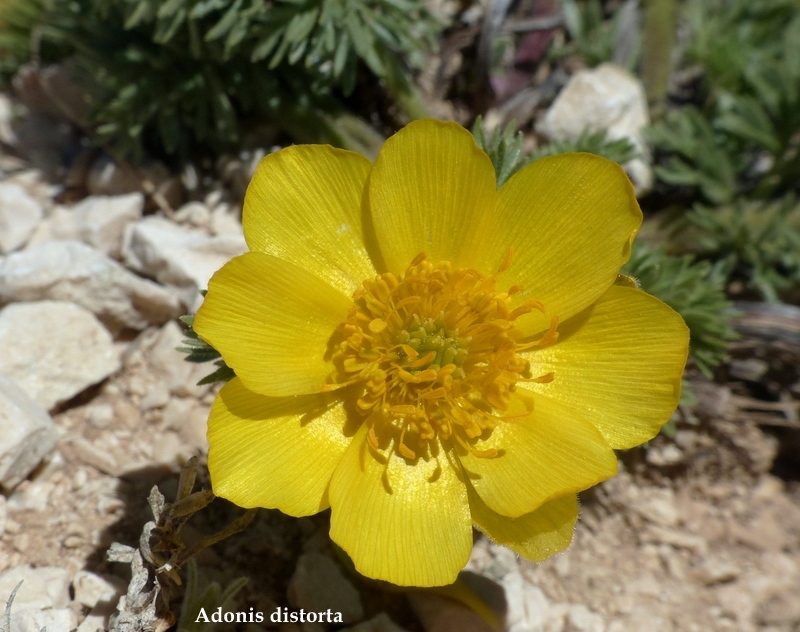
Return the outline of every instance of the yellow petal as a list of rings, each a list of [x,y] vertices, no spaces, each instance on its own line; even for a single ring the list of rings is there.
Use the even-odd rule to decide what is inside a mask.
[[[420,252],[425,252],[432,263],[446,260],[460,266],[472,266],[478,261],[484,240],[484,235],[493,214],[497,195],[494,169],[487,155],[477,147],[471,134],[458,124],[428,119],[411,123],[386,141],[374,165],[369,182],[369,209],[383,257],[389,270],[396,273],[403,271]]]
[[[331,518],[331,538],[347,552],[359,572],[369,577],[385,580],[398,585],[434,586],[452,583],[469,558],[472,545],[472,530],[466,488],[444,454],[428,462],[421,459],[413,464],[397,456],[390,457],[387,466],[378,462],[372,455],[365,441],[367,429],[365,424],[359,431],[336,470],[330,486]]]
[[[534,376],[554,372],[554,380],[547,384],[532,384],[527,387],[577,411],[597,427],[611,446],[616,449],[630,448],[653,438],[675,409],[680,396],[681,378],[688,354],[689,330],[679,315],[659,300],[641,291],[613,285],[591,308],[560,327],[560,336],[555,345],[524,355],[531,363]]]
[[[211,410],[208,430],[209,450],[208,463],[214,493],[242,507],[257,507],[274,508],[293,516],[311,515],[328,507],[327,489],[333,472],[350,442],[352,434],[341,399],[332,393],[285,398],[266,397],[247,390],[238,378],[233,378],[220,392]]]
[[[199,336],[217,349],[249,390],[265,395],[278,396],[294,395],[318,392],[333,370],[333,365],[325,359],[329,341],[337,326],[344,321],[352,304],[350,300],[306,270],[271,256],[254,251],[233,259],[215,273],[209,282],[209,290],[195,318],[194,327]]]
[[[521,285],[524,290],[515,296],[517,304],[531,299],[542,303],[547,311],[544,317],[536,311],[516,323],[528,333],[540,332],[549,325],[552,316],[557,316],[561,322],[592,304],[616,279],[620,268],[629,258],[632,241],[643,219],[629,179],[617,163],[589,154],[565,154],[541,159],[519,171],[500,189],[495,224],[486,237],[488,245],[484,260],[485,272],[497,271],[511,246],[514,254],[510,266],[498,276],[500,287]]]
[[[535,511],[516,518],[508,518],[493,511],[484,503],[473,489],[469,488],[469,501],[473,520],[477,528],[495,542],[508,547],[522,557],[531,561],[540,562],[566,549],[572,541],[574,529],[578,516],[578,500],[573,493],[546,502]]]
[[[362,229],[361,209],[364,190],[371,164],[366,158],[357,153],[320,145],[302,145],[289,147],[269,155],[261,161],[247,190],[243,211],[243,224],[246,241],[250,249],[279,257],[306,268],[349,297],[365,278],[373,278],[376,273],[366,249]]]
[[[470,453],[460,459],[475,490],[490,508],[501,515],[516,518],[532,512],[551,499],[586,489],[614,475],[617,470],[616,457],[596,428],[578,414],[562,406],[554,400],[518,390],[512,398],[507,414],[511,416],[531,413],[514,421],[501,422],[492,432],[490,438],[477,442],[476,447],[479,451],[497,450],[499,454],[494,458],[479,457]]]

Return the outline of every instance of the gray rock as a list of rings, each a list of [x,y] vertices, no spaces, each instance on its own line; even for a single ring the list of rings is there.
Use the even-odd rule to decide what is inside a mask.
[[[312,552],[300,555],[295,572],[290,581],[287,594],[289,603],[295,608],[318,612],[331,611],[341,613],[343,622],[347,624],[357,623],[363,619],[364,611],[359,592],[345,576],[338,565],[330,558],[321,554]]]
[[[54,241],[41,244],[7,256],[0,261],[0,303],[47,300],[69,301],[90,310],[113,332],[126,328],[143,329],[152,324],[160,324],[178,315],[180,310],[177,299],[161,287],[130,272],[120,264],[94,248],[76,241]]]
[[[28,396],[18,385],[8,378],[0,376],[0,449],[0,486],[11,490],[25,478],[55,446],[58,436],[56,429],[48,413]],[[5,523],[4,517],[0,522]]]
[[[70,578],[68,569],[56,567],[47,567],[33,568],[28,565],[22,565],[9,569],[0,575],[0,600],[6,601],[19,582],[24,582],[16,594],[12,607],[12,612],[17,612],[28,609],[64,608],[69,604],[69,592]]]
[[[0,348],[7,350],[0,357],[0,374],[13,377],[23,390],[42,407],[49,410],[56,404],[72,397],[109,376],[120,367],[120,361],[110,334],[90,312],[72,303],[53,301],[42,301],[33,303],[15,303],[0,310]]]
[[[0,183],[0,253],[10,252],[23,246],[33,234],[37,225],[42,218],[43,212],[41,205],[20,186],[12,183]]]
[[[624,165],[639,194],[644,194],[652,188],[653,178],[649,153],[641,131],[650,123],[646,97],[643,85],[637,78],[616,65],[605,63],[594,69],[581,71],[574,75],[555,100],[537,129],[553,141],[575,140],[588,129],[593,131],[606,130],[610,139],[627,138],[640,153],[640,157]]]
[[[77,627],[77,616],[73,610],[69,608],[43,610],[29,609],[21,611],[14,611],[11,617],[10,632],[40,632],[44,630],[48,632],[69,632]]]
[[[225,235],[210,237],[203,232],[183,228],[159,217],[150,217],[129,226],[124,237],[122,251],[124,261],[131,269],[154,278],[161,283],[174,288],[185,305],[190,309],[195,309],[201,301],[198,291],[206,288],[211,275],[233,257],[246,252],[247,248],[243,236]]]

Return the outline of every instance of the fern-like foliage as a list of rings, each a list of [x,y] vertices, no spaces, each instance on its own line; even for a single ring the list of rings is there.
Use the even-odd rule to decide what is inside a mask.
[[[124,17],[124,29],[143,27],[151,31],[153,42],[163,45],[186,42],[193,57],[200,58],[210,56],[223,62],[243,57],[252,63],[267,62],[268,69],[274,69],[285,63],[314,71],[315,76],[328,85],[341,85],[347,94],[354,87],[358,60],[363,61],[377,77],[386,77],[401,54],[410,66],[421,67],[423,61],[421,43],[431,42],[435,24],[423,4],[415,0],[380,0],[374,1],[330,0],[237,0],[122,0],[94,0],[95,10],[109,14],[108,7],[116,4]]]
[[[728,343],[737,337],[730,324],[730,303],[726,298],[724,287],[728,271],[723,263],[714,265],[704,261],[696,262],[691,254],[677,257],[668,255],[660,248],[654,249],[638,243],[634,245],[631,258],[622,272],[635,278],[643,290],[659,298],[681,315],[691,332],[690,353],[699,369],[710,378],[712,369],[725,359]]]
[[[638,156],[638,151],[626,138],[616,139],[609,139],[606,130],[592,131],[586,129],[579,138],[573,140],[557,141],[542,146],[533,151],[530,157],[531,162],[547,156],[573,152],[585,152],[595,154],[621,164],[631,161]]]
[[[703,199],[713,204],[724,204],[743,194],[766,199],[797,189],[800,181],[800,12],[797,0],[767,0],[755,3],[744,0],[694,0],[688,4],[686,14],[692,33],[687,58],[705,69],[708,95],[699,108],[685,107],[671,113],[650,131],[649,138],[665,160],[654,172],[666,184],[696,187]]]
[[[745,170],[746,166],[741,147],[734,145],[730,137],[714,127],[700,110],[690,105],[669,113],[660,121],[647,130],[648,138],[664,157],[654,170],[655,175],[662,181],[672,186],[695,188],[702,198],[712,203],[724,203],[730,201],[737,192],[737,175]]]
[[[40,23],[45,10],[45,0],[9,1],[0,2],[0,79],[5,81],[24,63],[30,58],[32,42],[30,36],[35,26]]]
[[[491,135],[487,135],[482,117],[478,116],[471,130],[477,144],[490,158],[494,166],[496,174],[498,187],[502,186],[512,175],[529,161],[521,152],[523,139],[522,133],[517,131],[515,123],[511,122],[502,130],[496,128]]]
[[[798,16],[798,4],[796,0],[762,0],[755,2],[748,0],[689,0],[686,4],[684,16],[691,33],[686,53],[689,60],[703,65],[712,84],[733,93],[743,93],[749,90],[754,73],[782,56],[786,42],[782,36],[793,28],[792,23]]]
[[[566,44],[551,49],[550,56],[555,59],[571,55],[581,56],[591,67],[614,59],[618,34],[624,14],[619,10],[607,19],[601,0],[562,0],[561,4],[565,27],[570,38]],[[623,65],[630,70],[636,65],[641,50],[641,39],[639,38]]]
[[[100,141],[111,143],[122,151],[140,150],[146,143],[155,143],[168,153],[186,156],[203,147],[218,151],[239,142],[245,130],[257,124],[271,123],[302,142],[330,142],[348,147],[347,133],[336,127],[335,119],[349,112],[346,98],[361,79],[373,85],[379,81],[401,106],[412,102],[411,70],[422,65],[424,51],[440,27],[419,0],[47,0],[47,10],[28,35],[36,31],[56,52],[50,62],[73,55],[82,71],[82,80],[93,100],[93,122]],[[19,6],[30,0],[7,0]]]
[[[186,315],[179,318],[188,329],[184,332],[183,346],[176,349],[181,352],[186,354],[185,360],[189,362],[198,363],[214,362],[217,368],[198,382],[199,386],[219,382],[226,382],[235,377],[234,371],[223,360],[220,353],[209,344],[200,338],[193,329],[194,315]]]
[[[758,291],[767,301],[779,302],[781,293],[800,283],[800,207],[791,196],[773,203],[748,202],[740,200],[729,206],[713,209],[698,205],[687,214],[687,219],[698,232],[688,232],[688,243],[705,257],[723,262],[730,271],[731,279],[743,282],[747,288]]]
[[[587,130],[577,139],[569,141],[558,141],[541,146],[529,154],[522,154],[523,134],[517,130],[514,122],[509,123],[504,129],[495,129],[491,134],[487,134],[482,118],[479,116],[473,125],[472,132],[477,144],[490,158],[495,168],[498,187],[502,186],[511,176],[524,166],[541,158],[564,153],[587,152],[602,156],[621,164],[637,158],[638,152],[627,139],[608,140],[606,130],[595,132]]]

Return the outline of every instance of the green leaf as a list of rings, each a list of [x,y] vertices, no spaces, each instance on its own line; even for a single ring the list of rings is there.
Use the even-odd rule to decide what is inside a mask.
[[[224,364],[207,376],[201,379],[197,384],[199,386],[220,382],[227,382],[236,376],[233,370]]]
[[[213,12],[225,8],[228,4],[230,0],[199,0],[193,6],[189,14],[190,18],[195,19],[200,19]]]
[[[285,38],[292,43],[300,42],[306,40],[314,27],[319,13],[319,8],[314,9],[295,15],[289,23],[285,33]]]
[[[242,2],[242,0],[235,0],[234,3],[222,17],[206,34],[205,41],[210,42],[225,36],[235,25]]]
[[[250,61],[254,63],[262,60],[268,57],[278,43],[283,34],[282,31],[275,31],[266,38],[260,41],[254,48],[250,57]]]
[[[159,19],[168,18],[172,16],[184,7],[186,0],[165,0],[160,6],[156,14]],[[141,4],[146,4],[142,2]]]
[[[124,23],[124,28],[127,30],[133,29],[146,19],[149,13],[149,8],[147,4],[141,1],[136,7],[132,13],[128,17]]]

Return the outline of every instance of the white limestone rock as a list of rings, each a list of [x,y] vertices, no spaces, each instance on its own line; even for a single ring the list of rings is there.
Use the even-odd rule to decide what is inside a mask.
[[[128,163],[120,164],[106,154],[102,154],[91,164],[86,183],[89,193],[96,196],[101,195],[109,195],[113,196],[136,192],[154,193],[162,198],[170,207],[175,208],[179,207],[184,199],[185,193],[179,177],[172,175],[167,167],[163,163],[156,161],[147,161],[143,164],[135,165]]]
[[[8,500],[8,512],[27,511],[46,512],[51,496],[55,488],[55,484],[50,481],[42,480],[36,480],[22,482]]]
[[[28,609],[20,611],[14,609],[10,619],[10,632],[43,632],[70,632],[77,627],[77,615],[71,608],[60,608],[44,610]]]
[[[226,204],[221,204],[212,210],[211,215],[210,228],[213,234],[218,235],[226,235],[243,236],[243,227],[241,221],[241,209],[237,208],[232,208]]]
[[[506,616],[506,629],[510,632],[543,632],[548,621],[548,615],[550,607],[550,603],[543,591],[525,580],[519,571],[515,570],[504,577],[502,583],[505,593],[508,610]]]
[[[74,214],[70,208],[64,206],[56,205],[51,210],[47,216],[38,224],[33,234],[27,243],[27,248],[46,242],[61,240],[80,240],[78,233]]]
[[[192,201],[185,204],[175,212],[174,219],[179,224],[200,229],[208,232],[211,220],[211,211],[203,202],[197,201]]]
[[[13,130],[14,108],[14,104],[8,95],[0,93],[0,142],[13,147],[17,141],[16,136]]]
[[[196,309],[202,301],[198,293],[200,289],[206,289],[211,275],[233,257],[248,251],[243,236],[223,235],[211,237],[202,232],[181,227],[159,217],[149,217],[128,227],[124,237],[122,251],[124,262],[133,270],[154,278],[162,284],[173,287],[184,304],[191,310]]]
[[[148,370],[168,391],[170,395],[185,397],[199,397],[208,390],[206,386],[198,387],[197,383],[215,369],[214,365],[187,362],[183,353],[177,351],[177,347],[181,346],[184,335],[184,330],[175,320],[165,324],[154,338],[151,344],[144,349],[147,358]]]
[[[111,576],[106,577],[84,570],[78,570],[72,582],[75,600],[87,608],[94,608],[98,603],[103,602],[116,604],[120,596],[125,594],[126,586],[124,582],[118,578]]]
[[[77,241],[55,241],[40,244],[0,259],[0,303],[47,300],[69,301],[90,310],[113,332],[126,328],[143,329],[150,325],[163,323],[179,315],[180,307],[176,298],[159,285],[139,277],[96,249]]]
[[[122,237],[127,225],[141,219],[144,205],[144,198],[139,192],[115,196],[93,196],[86,198],[72,207],[56,206],[46,218],[40,222],[35,232],[28,242],[28,247],[46,242],[61,240],[81,241],[97,249],[112,258],[119,259]]]
[[[598,614],[591,611],[584,604],[569,604],[564,621],[564,632],[604,632],[606,627],[603,618]]]
[[[58,403],[67,400],[111,375],[120,367],[120,359],[110,334],[90,311],[72,303],[53,301],[42,301],[30,303],[15,303],[0,310],[0,348],[7,351],[0,355],[0,374],[13,377],[23,390],[42,407],[49,410]]]
[[[653,179],[649,152],[643,136],[643,129],[650,123],[646,96],[642,82],[620,67],[607,63],[594,69],[581,71],[575,74],[559,94],[538,127],[538,131],[554,141],[575,140],[588,129],[593,131],[606,130],[610,139],[627,139],[640,152],[640,157],[624,165],[639,195],[652,189]]]
[[[22,247],[33,234],[43,215],[43,210],[40,204],[28,194],[26,190],[17,184],[9,183],[0,183],[0,253],[7,253]]]
[[[0,450],[0,486],[8,490],[12,489],[28,476],[28,475],[55,446],[58,436],[55,426],[49,414],[35,402],[15,383],[7,377],[0,376]],[[0,535],[3,530],[4,524],[0,528]],[[0,522],[5,523],[4,518]]]
[[[144,206],[144,197],[141,193],[135,192],[127,194],[112,196],[91,196],[78,203],[70,209],[75,219],[76,234],[81,241],[96,248],[111,257],[119,258],[122,239],[126,226],[142,218]]]
[[[28,565],[20,565],[12,568],[0,574],[0,600],[5,601],[20,581],[24,582],[16,594],[12,608],[12,613],[28,609],[64,608],[69,604],[69,595],[70,575],[67,569],[56,567],[47,567],[33,568]]]

